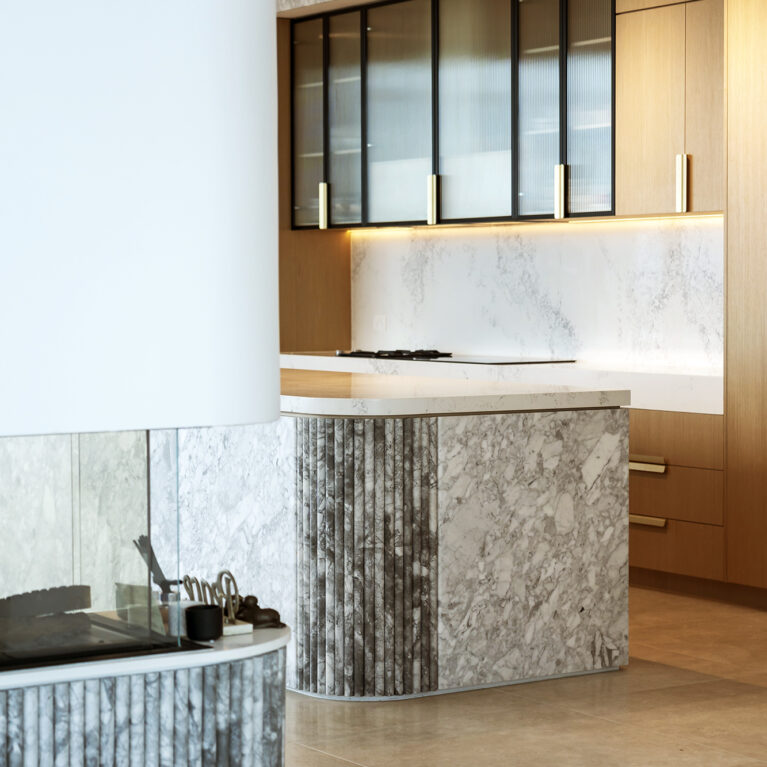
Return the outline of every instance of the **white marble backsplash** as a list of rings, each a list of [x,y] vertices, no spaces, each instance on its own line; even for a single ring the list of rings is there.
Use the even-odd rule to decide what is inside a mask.
[[[561,357],[636,369],[718,370],[722,368],[724,322],[723,221],[721,216],[698,218],[504,226],[429,230],[422,228],[352,232],[352,341],[354,348],[435,348],[471,354]]]

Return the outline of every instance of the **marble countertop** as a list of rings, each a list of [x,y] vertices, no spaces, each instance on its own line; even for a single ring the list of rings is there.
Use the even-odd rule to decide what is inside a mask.
[[[518,365],[482,365],[390,360],[363,358],[337,358],[333,352],[300,353],[281,354],[281,368],[288,369],[338,371],[412,377],[469,380],[476,382],[511,382],[528,385],[542,383],[547,385],[596,390],[630,390],[632,408],[715,414],[723,414],[723,370],[649,369],[627,369],[597,361],[569,363]]]
[[[213,642],[210,649],[203,649],[73,663],[0,672],[0,691],[28,687],[94,679],[201,667],[233,662],[269,653],[288,645],[291,630],[286,627],[278,629],[260,629],[248,634],[225,637]]]
[[[491,381],[297,369],[283,369],[282,374],[281,395],[281,411],[288,415],[307,415],[337,417],[387,417],[584,409],[627,406],[630,402],[630,393],[626,390],[525,383],[510,381]]]

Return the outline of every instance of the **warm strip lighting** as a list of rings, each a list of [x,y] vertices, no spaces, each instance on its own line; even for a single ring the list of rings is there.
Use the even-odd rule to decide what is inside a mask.
[[[722,221],[724,216],[723,212],[706,212],[702,213],[668,214],[631,216],[582,217],[556,220],[552,219],[523,221],[498,221],[454,224],[446,223],[433,226],[420,225],[405,227],[400,226],[384,227],[364,227],[346,230],[351,235],[359,234],[370,235],[399,235],[416,232],[425,236],[438,236],[446,231],[470,230],[504,227],[532,227],[536,228],[551,227],[559,228],[567,224],[590,225],[618,224],[630,222],[676,221],[703,220]]]

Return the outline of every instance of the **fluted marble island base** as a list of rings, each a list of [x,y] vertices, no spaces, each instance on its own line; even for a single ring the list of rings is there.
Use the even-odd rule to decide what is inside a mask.
[[[317,695],[358,699],[407,696],[613,669],[628,661],[628,411],[610,405],[600,407],[524,412],[480,412],[463,415],[324,416],[315,401],[311,416],[283,416],[279,429],[295,444],[294,461],[283,462],[296,479],[288,513],[295,525],[295,538],[279,527],[280,541],[265,527],[255,533],[271,549],[295,541],[295,557],[285,556],[286,566],[271,575],[289,585],[282,590],[293,603],[280,606],[295,621],[295,654],[289,660],[288,686]]]
[[[288,629],[275,629],[219,640],[212,649],[7,672],[0,675],[0,766],[52,765],[70,767],[107,765],[168,766],[284,767],[285,686],[285,646],[290,638]]]

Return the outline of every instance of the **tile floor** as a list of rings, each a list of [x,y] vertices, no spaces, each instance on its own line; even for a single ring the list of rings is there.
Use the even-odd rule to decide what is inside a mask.
[[[669,765],[704,767],[767,765],[767,612],[633,587],[631,591],[631,658],[629,666],[619,672],[439,696],[417,700],[376,703],[351,703],[322,701],[288,693],[287,767],[396,767],[577,766],[663,767]]]

